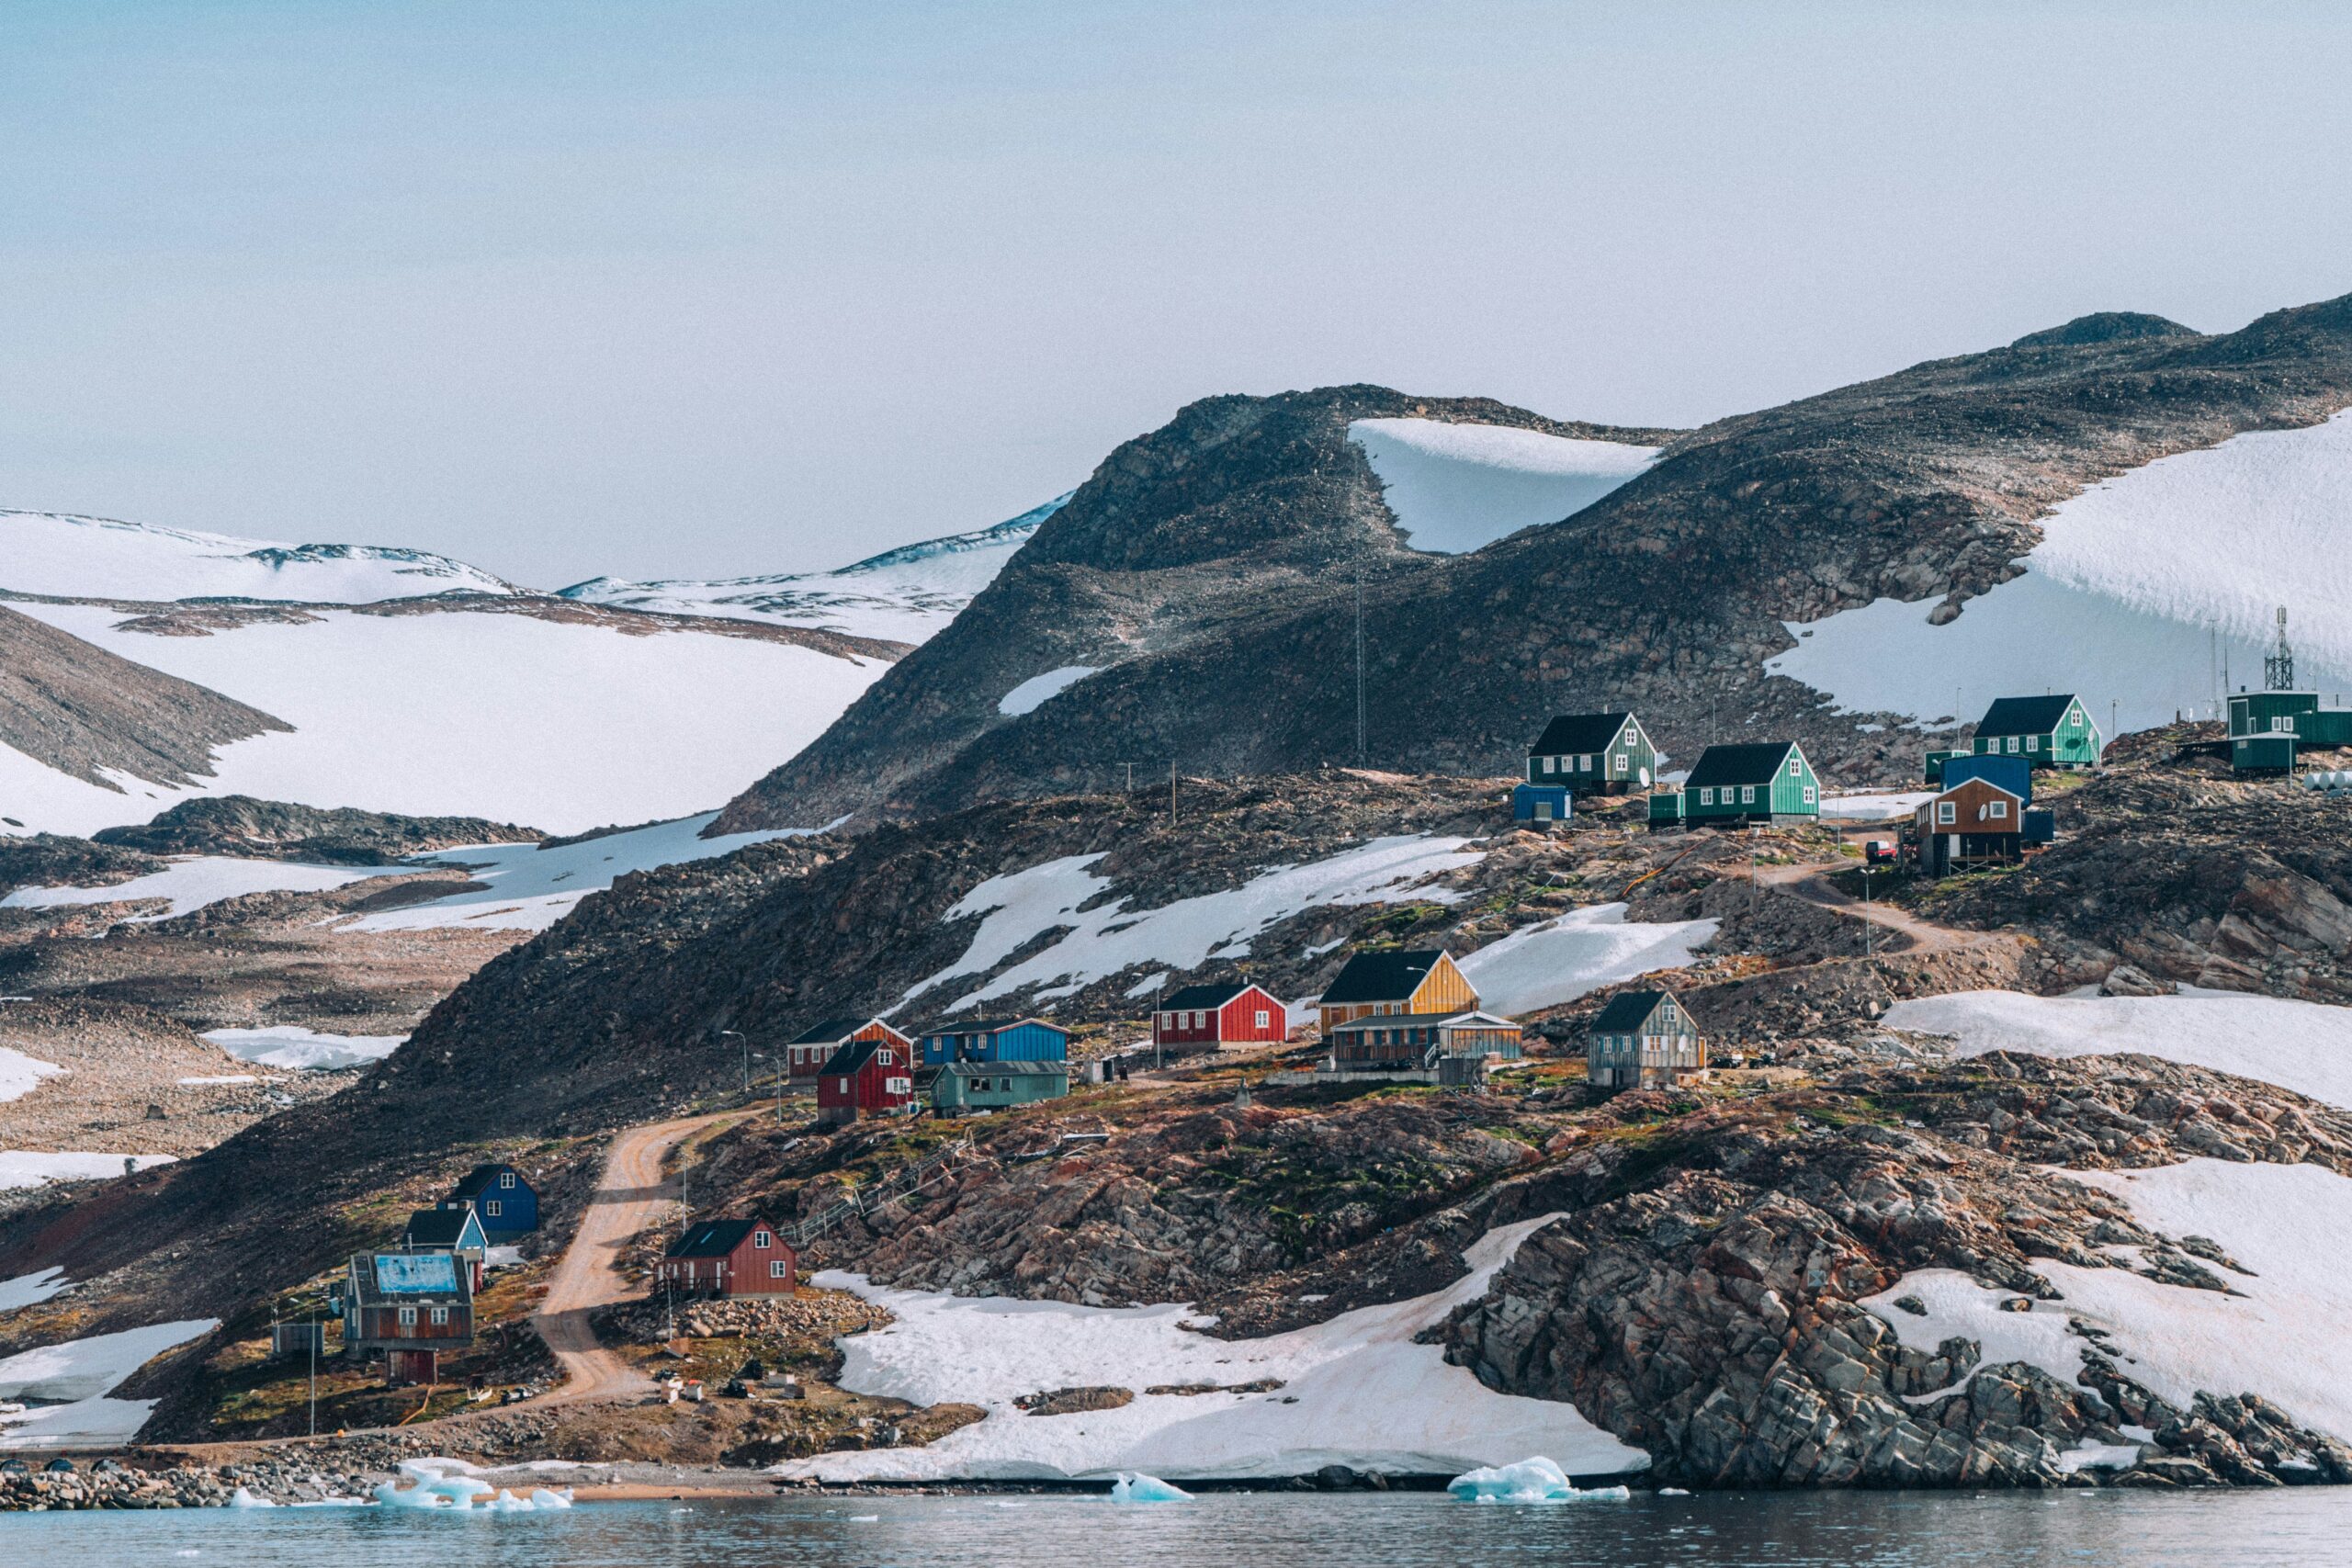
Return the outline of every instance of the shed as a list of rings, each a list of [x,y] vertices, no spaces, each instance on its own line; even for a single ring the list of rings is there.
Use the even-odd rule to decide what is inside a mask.
[[[655,1280],[683,1293],[730,1297],[790,1296],[797,1289],[797,1253],[772,1224],[760,1218],[726,1217],[691,1223],[656,1265]]]
[[[1672,992],[1662,990],[1625,991],[1611,998],[1588,1027],[1588,1081],[1596,1087],[1612,1089],[1664,1087],[1707,1069],[1707,1046],[1696,1021]]]
[[[1522,784],[1516,785],[1510,795],[1513,821],[1544,823],[1569,819],[1573,814],[1573,791],[1565,784]]]
[[[902,1048],[882,1041],[854,1041],[839,1048],[824,1065],[817,1080],[819,1120],[831,1122],[849,1122],[866,1115],[906,1114],[913,1110],[913,1063]]]
[[[825,1020],[798,1035],[786,1045],[786,1070],[790,1078],[805,1083],[815,1078],[825,1064],[842,1046],[863,1040],[890,1043],[912,1060],[916,1048],[914,1040],[880,1018],[840,1017]]]
[[[2288,773],[2292,772],[2296,762],[2298,746],[2297,738],[2291,734],[2263,734],[2234,739],[2230,742],[2233,769],[2244,773]]]
[[[412,1212],[402,1237],[403,1249],[413,1253],[436,1252],[451,1254],[466,1261],[470,1271],[473,1290],[478,1292],[483,1284],[488,1240],[474,1207],[469,1202],[460,1207],[439,1207]]]
[[[1682,827],[1685,823],[1686,803],[1684,794],[1679,790],[1654,793],[1648,796],[1646,811],[1648,824],[1653,830]]]
[[[501,1162],[487,1162],[474,1168],[438,1205],[446,1209],[470,1203],[479,1213],[484,1235],[492,1245],[510,1242],[539,1229],[538,1198],[534,1187],[514,1165]]]
[[[1321,1025],[1326,1035],[1339,1024],[1366,1016],[1418,1014],[1446,1015],[1477,1007],[1479,997],[1448,954],[1442,950],[1383,949],[1354,953],[1330,983],[1317,1002]]]
[[[982,1112],[1065,1097],[1068,1093],[1069,1071],[1067,1062],[1015,1061],[994,1063],[953,1063],[940,1068],[931,1085],[931,1102],[934,1111],[943,1114]]]
[[[921,1061],[926,1066],[939,1066],[952,1061],[1067,1060],[1069,1032],[1035,1018],[945,1024],[925,1032],[921,1038]]]
[[[1702,754],[1683,786],[1685,821],[1693,826],[1717,823],[1799,822],[1819,818],[1819,783],[1800,745],[1792,740],[1711,746]]]
[[[2089,767],[2097,764],[2103,750],[2104,739],[2078,697],[2070,693],[2030,697],[2004,697],[1993,702],[1975,728],[1971,750],[1976,755],[1997,754],[2024,757],[2032,767]]]
[[[1534,785],[1558,784],[1579,794],[1620,794],[1649,787],[1656,773],[1657,751],[1636,717],[1627,710],[1553,716],[1527,754],[1526,782]]]
[[[1286,1041],[1288,1034],[1288,1015],[1285,1004],[1252,982],[1230,982],[1187,986],[1161,998],[1153,1014],[1153,1043],[1163,1048],[1207,1048]]]

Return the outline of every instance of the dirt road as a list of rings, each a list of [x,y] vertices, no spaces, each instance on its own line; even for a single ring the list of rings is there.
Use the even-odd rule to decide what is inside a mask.
[[[1756,875],[1763,886],[1848,917],[1865,920],[1879,929],[1901,933],[1913,942],[1912,953],[1921,953],[2014,943],[2014,939],[1999,933],[1973,931],[1935,924],[1890,903],[1859,900],[1829,883],[1828,875],[1852,868],[1850,862],[1762,867]]]
[[[572,1241],[550,1276],[548,1294],[531,1322],[566,1374],[564,1384],[539,1403],[567,1404],[615,1399],[649,1391],[644,1376],[598,1342],[588,1320],[592,1309],[623,1298],[634,1288],[616,1269],[616,1253],[630,1238],[673,1211],[680,1199],[677,1183],[662,1178],[662,1163],[672,1149],[698,1130],[744,1113],[724,1112],[630,1128],[616,1136]]]

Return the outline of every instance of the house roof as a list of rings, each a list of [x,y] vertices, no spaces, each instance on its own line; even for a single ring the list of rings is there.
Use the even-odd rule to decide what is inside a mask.
[[[876,1020],[842,1017],[824,1020],[787,1043],[792,1044],[839,1043]]]
[[[1772,782],[1795,742],[1781,741],[1710,746],[1703,751],[1685,782],[1684,788],[1725,785],[1762,785]]]
[[[820,1076],[852,1076],[863,1069],[873,1057],[876,1052],[889,1045],[888,1042],[866,1041],[851,1041],[841,1045],[825,1062],[820,1070]]]
[[[1357,1032],[1386,1027],[1408,1026],[1441,1026],[1444,1025],[1520,1027],[1516,1021],[1478,1010],[1446,1013],[1373,1015],[1334,1025],[1330,1032]]]
[[[1035,1024],[1065,1033],[1059,1027],[1034,1018],[1020,1018],[1006,1020],[991,1020],[932,1025],[924,1031],[925,1037],[951,1034],[994,1034],[1025,1024]]]
[[[1976,727],[1975,734],[1981,737],[2001,737],[2047,734],[2053,731],[2075,699],[2073,693],[2032,697],[2007,697],[1995,700]]]
[[[419,1210],[411,1214],[405,1235],[411,1247],[454,1247],[462,1240],[469,1223],[475,1220],[474,1210],[469,1205],[461,1208]],[[478,1239],[481,1235],[477,1224],[476,1233]]]
[[[1529,755],[1547,755],[1596,753],[1608,749],[1632,716],[1630,712],[1620,711],[1554,716],[1529,750]]]
[[[754,1229],[775,1229],[764,1221],[754,1218],[724,1218],[699,1222],[691,1225],[666,1251],[665,1256],[672,1258],[723,1258],[731,1254]]]
[[[519,1183],[527,1186],[527,1179],[512,1165],[496,1162],[488,1162],[477,1166],[452,1187],[450,1196],[454,1198],[473,1198],[494,1186],[499,1175],[514,1170]]]
[[[458,1269],[457,1259],[447,1253],[362,1253],[352,1258],[349,1274],[357,1303],[362,1305],[466,1303],[470,1301],[470,1270]]]
[[[1215,1010],[1222,1007],[1252,987],[1247,982],[1189,985],[1170,995],[1158,1005],[1160,1010]]]
[[[1671,998],[1671,993],[1659,990],[1638,990],[1621,993],[1612,998],[1589,1026],[1589,1031],[1596,1032],[1627,1032],[1638,1029],[1662,1003]]]
[[[1070,1070],[1065,1061],[1020,1060],[992,1063],[959,1062],[946,1065],[939,1069],[940,1075],[958,1077],[1019,1076],[1057,1077],[1067,1078]]]
[[[1957,795],[1962,791],[1973,787],[1980,787],[2022,804],[2025,797],[2020,793],[1992,779],[1979,775],[1965,778],[1947,787],[1917,808],[1917,812],[1925,812],[1937,802]]]
[[[1326,989],[1319,1001],[1326,1005],[1397,1000],[1408,998],[1446,953],[1442,950],[1397,950],[1361,952],[1353,955]]]

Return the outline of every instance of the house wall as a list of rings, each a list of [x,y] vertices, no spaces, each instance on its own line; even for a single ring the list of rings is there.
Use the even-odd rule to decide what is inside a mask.
[[[1632,788],[1646,788],[1656,775],[1656,750],[1635,718],[1629,718],[1610,746],[1600,752],[1561,754],[1531,753],[1527,759],[1526,782],[1541,785],[1563,785],[1577,793],[1622,793]]]
[[[1411,1013],[1453,1013],[1475,1009],[1478,1004],[1477,994],[1449,956],[1442,956],[1408,1000],[1405,1011]]]
[[[496,1243],[536,1231],[539,1225],[537,1196],[519,1172],[509,1170],[493,1177],[492,1182],[471,1200],[488,1239]],[[512,1187],[501,1185],[509,1175],[514,1179]]]

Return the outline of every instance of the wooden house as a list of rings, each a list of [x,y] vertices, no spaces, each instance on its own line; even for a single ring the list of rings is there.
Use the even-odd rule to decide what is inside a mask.
[[[2058,767],[2083,768],[2097,765],[2103,750],[2104,738],[2077,696],[2068,694],[2030,697],[2012,697],[1995,700],[1974,730],[1971,751],[1977,755],[1997,754],[2024,757],[2032,768]]]
[[[839,1048],[858,1041],[874,1041],[890,1043],[912,1061],[917,1049],[915,1041],[880,1018],[859,1019],[847,1017],[826,1020],[800,1034],[786,1045],[786,1068],[789,1078],[805,1084],[813,1080]]]
[[[1334,1068],[1426,1070],[1446,1058],[1519,1059],[1523,1051],[1522,1032],[1514,1021],[1476,1010],[1451,1014],[1367,1015],[1334,1026],[1327,1034]]]
[[[921,1062],[927,1067],[943,1066],[954,1061],[1068,1060],[1069,1032],[1035,1018],[947,1024],[923,1033],[921,1039]]]
[[[2271,691],[2234,694],[2228,701],[2228,733],[2233,767],[2239,772],[2291,773],[2302,750],[2352,746],[2352,709],[2323,707],[2317,692]]]
[[[1444,951],[1389,949],[1357,953],[1346,964],[1317,1001],[1321,1026],[1326,1036],[1338,1025],[1360,1018],[1379,1015],[1446,1016],[1478,1007],[1478,995]]]
[[[1800,745],[1791,740],[1712,746],[1703,751],[1682,787],[1682,818],[1687,826],[1732,825],[1750,823],[1797,823],[1819,818],[1819,783]]]
[[[1064,1097],[1069,1091],[1069,1067],[1064,1061],[1011,1061],[995,1063],[975,1062],[950,1063],[938,1070],[931,1085],[931,1103],[934,1112],[944,1115],[979,1113]]]
[[[490,1244],[507,1244],[539,1229],[538,1196],[526,1177],[515,1167],[499,1161],[476,1166],[438,1205],[448,1210],[470,1204],[478,1213],[483,1233]]]
[[[1588,1027],[1588,1081],[1595,1087],[1611,1089],[1669,1087],[1680,1078],[1705,1071],[1708,1050],[1696,1021],[1671,992],[1657,989],[1623,992],[1611,998]]]
[[[469,1347],[474,1342],[472,1272],[450,1253],[361,1253],[351,1258],[341,1298],[345,1354],[361,1358],[379,1349],[386,1354],[388,1382],[397,1383],[435,1382],[437,1353]]]
[[[1941,792],[1916,808],[1913,835],[1917,847],[1922,873],[1939,877],[1970,866],[2022,860],[2027,812],[2022,796],[1986,779],[1971,777]]]
[[[1951,759],[1943,769],[1939,788],[1950,788],[1972,779],[1983,779],[2020,797],[2030,807],[2032,800],[2032,768],[2026,757],[1987,753],[1963,755]]]
[[[1566,784],[1539,784],[1523,783],[1515,786],[1510,796],[1513,821],[1541,823],[1568,820],[1573,815],[1573,792]]]
[[[1621,711],[1555,716],[1528,751],[1526,782],[1538,785],[1563,785],[1577,794],[1622,794],[1648,788],[1655,775],[1657,753],[1633,713]]]
[[[797,1289],[797,1253],[770,1223],[755,1218],[720,1218],[692,1223],[656,1264],[655,1282],[681,1294],[728,1297],[767,1297],[790,1295]]]
[[[819,1120],[830,1122],[846,1122],[863,1116],[905,1114],[914,1110],[913,1078],[914,1065],[903,1048],[886,1042],[863,1040],[842,1045],[823,1066],[817,1081]]]
[[[436,1208],[412,1212],[401,1243],[404,1250],[413,1253],[435,1252],[454,1255],[466,1263],[470,1273],[472,1290],[478,1294],[484,1283],[488,1241],[475,1209],[469,1203],[460,1208]]]
[[[1153,1014],[1153,1042],[1161,1048],[1199,1049],[1286,1041],[1288,1034],[1287,1010],[1283,1002],[1253,983],[1232,982],[1187,986],[1161,998]]]

